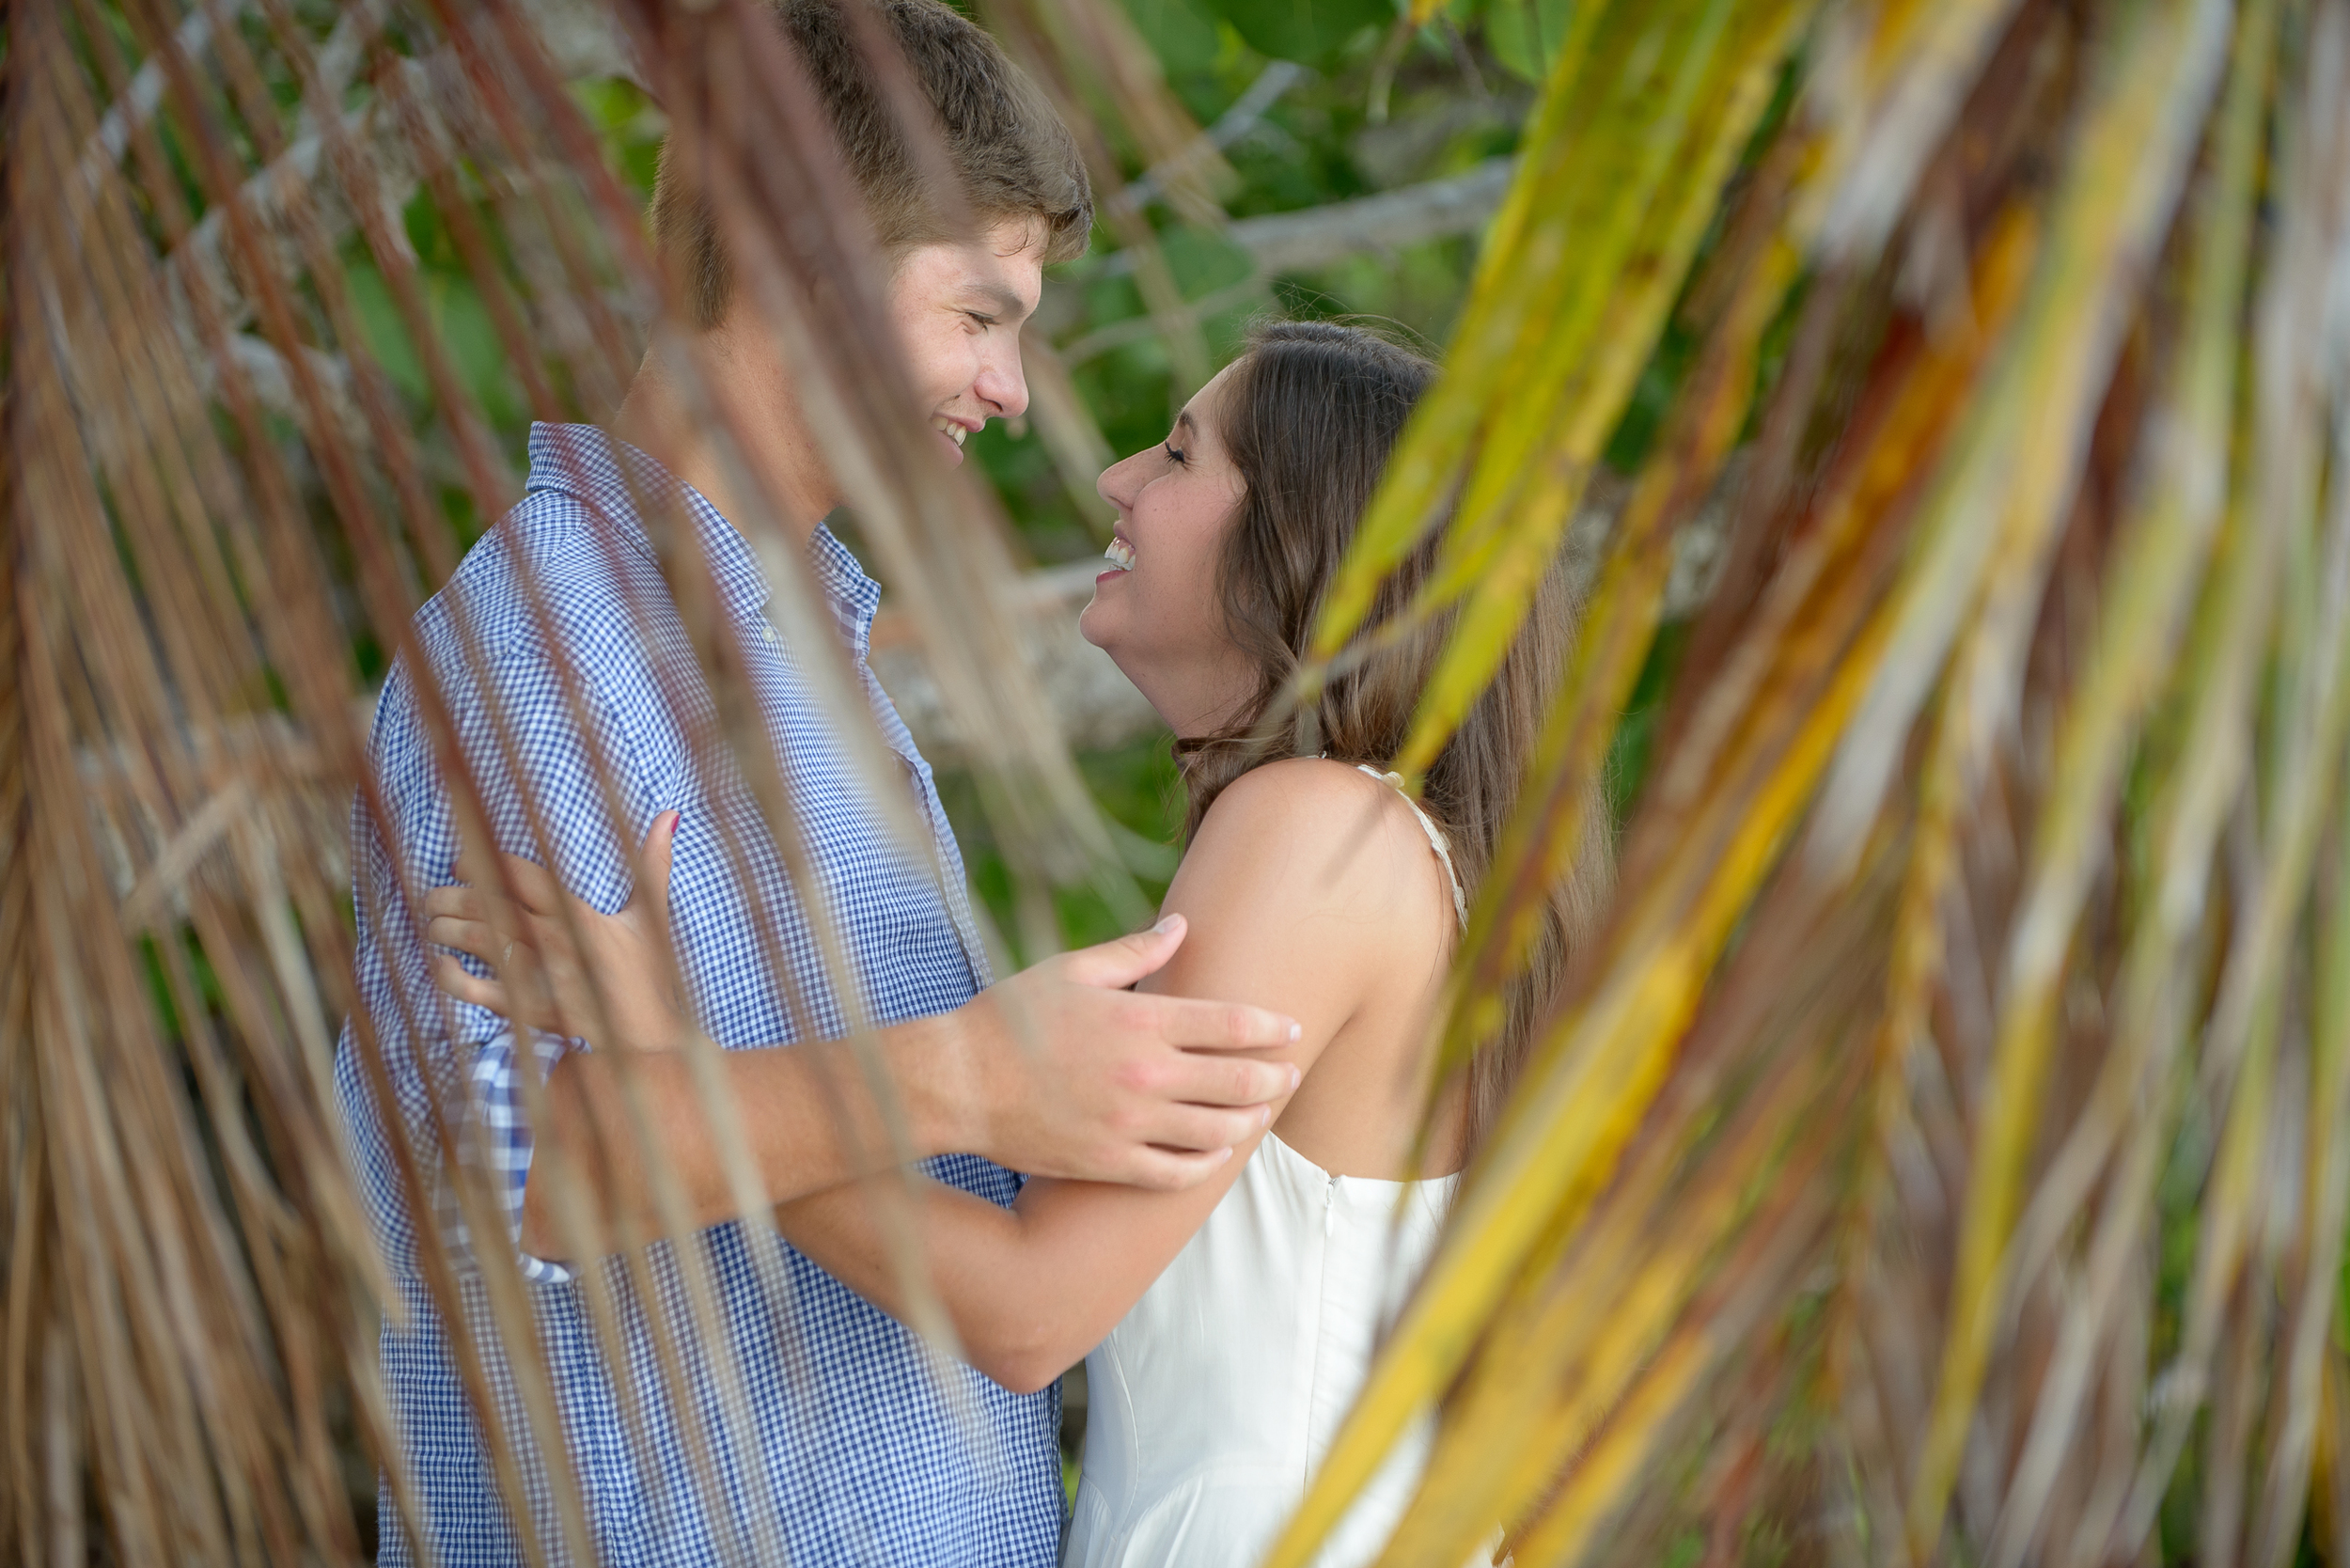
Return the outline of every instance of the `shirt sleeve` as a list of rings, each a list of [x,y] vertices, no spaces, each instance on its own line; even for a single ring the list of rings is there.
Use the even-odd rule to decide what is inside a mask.
[[[532,1090],[580,1041],[513,1028],[499,1015],[448,997],[431,980],[437,949],[424,939],[420,901],[426,890],[459,881],[460,793],[468,778],[496,848],[550,865],[571,890],[605,913],[618,910],[632,891],[632,846],[665,804],[641,766],[624,705],[581,678],[581,724],[551,658],[533,649],[494,654],[479,668],[440,667],[440,686],[457,756],[443,755],[403,660],[386,684],[369,750],[381,817],[362,807],[354,864],[361,980],[418,1169],[432,1172],[431,1215],[391,1226],[395,1254],[431,1243],[418,1231],[429,1222],[460,1268],[478,1267],[479,1244],[462,1219],[433,1114],[436,1099],[449,1125],[448,1150],[488,1180],[507,1230],[502,1241],[532,1282],[560,1282],[572,1277],[564,1265],[522,1252],[519,1236],[535,1141],[528,1113]],[[459,956],[477,974],[485,966]]]
[[[522,1032],[529,1046],[526,1058],[513,1030],[502,1031],[476,1051],[469,1074],[473,1109],[480,1128],[485,1159],[495,1178],[494,1184],[507,1227],[507,1239],[528,1282],[559,1284],[573,1278],[569,1266],[527,1253],[520,1246],[525,1191],[535,1144],[520,1074],[530,1072],[541,1086],[556,1062],[572,1049],[587,1049],[585,1043],[533,1030]],[[446,1218],[458,1254],[468,1266],[477,1263],[461,1215]]]

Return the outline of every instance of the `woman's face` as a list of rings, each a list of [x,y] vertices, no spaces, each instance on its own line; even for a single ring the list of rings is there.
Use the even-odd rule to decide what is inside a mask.
[[[1207,734],[1221,727],[1255,690],[1256,672],[1227,633],[1216,591],[1217,561],[1247,489],[1218,437],[1224,400],[1236,367],[1228,367],[1188,401],[1165,444],[1136,453],[1104,470],[1097,482],[1098,493],[1117,509],[1118,520],[1107,569],[1097,577],[1092,600],[1080,617],[1081,635],[1108,653],[1179,736]]]

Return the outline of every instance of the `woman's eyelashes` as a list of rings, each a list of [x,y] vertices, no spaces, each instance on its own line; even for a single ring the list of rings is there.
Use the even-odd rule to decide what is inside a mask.
[[[1183,450],[1178,448],[1170,442],[1164,445],[1164,448],[1171,462],[1179,466],[1185,463],[1185,454]]]

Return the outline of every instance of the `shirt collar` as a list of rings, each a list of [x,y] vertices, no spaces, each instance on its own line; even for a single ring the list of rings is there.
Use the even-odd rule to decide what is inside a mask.
[[[530,467],[525,490],[560,492],[591,506],[634,547],[654,555],[637,509],[670,494],[682,496],[728,613],[742,619],[761,614],[773,594],[750,544],[699,491],[674,477],[650,455],[594,425],[533,422],[528,442]],[[822,523],[809,541],[806,558],[815,582],[830,604],[843,635],[864,657],[881,588],[864,572],[854,555]]]
[[[868,655],[871,625],[882,598],[882,587],[866,573],[854,554],[823,524],[819,524],[808,543],[807,559],[811,572],[827,599],[843,634],[861,661]]]

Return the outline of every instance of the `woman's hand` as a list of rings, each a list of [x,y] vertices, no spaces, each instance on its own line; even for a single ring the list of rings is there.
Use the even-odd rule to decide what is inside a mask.
[[[587,1039],[598,1046],[658,1050],[679,1049],[691,1038],[669,942],[666,894],[678,812],[666,812],[655,820],[640,851],[636,886],[627,904],[610,916],[564,891],[552,873],[529,859],[501,854],[477,879],[504,886],[448,886],[431,890],[424,902],[427,940],[472,956],[492,967],[494,979],[477,978],[446,953],[435,958],[435,983],[457,999],[498,1012],[520,1027]]]

